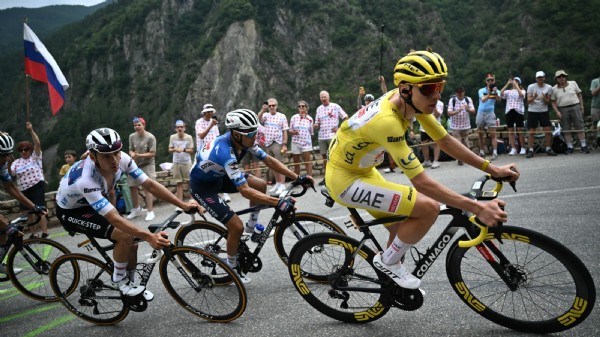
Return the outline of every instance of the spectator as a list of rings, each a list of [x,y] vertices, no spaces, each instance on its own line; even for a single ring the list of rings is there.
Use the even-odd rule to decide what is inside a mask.
[[[170,136],[168,152],[173,153],[173,166],[171,170],[173,176],[173,180],[176,184],[176,195],[179,200],[183,201],[183,185],[189,181],[189,175],[192,165],[191,153],[194,153],[194,141],[191,135],[185,133],[186,127],[185,121],[177,120],[175,124],[175,129],[176,133]]]
[[[475,110],[472,99],[465,95],[465,91],[464,87],[460,86],[456,88],[456,96],[451,98],[449,101],[447,114],[450,119],[450,127],[453,137],[466,146],[464,147],[470,148],[468,140],[469,130],[471,129],[470,114],[474,114]],[[458,165],[462,166],[464,162],[457,160]]]
[[[10,171],[13,176],[16,176],[17,185],[22,194],[32,201],[34,205],[46,208],[45,197],[45,187],[46,183],[43,172],[41,143],[30,122],[26,122],[26,128],[31,136],[33,142],[25,141],[18,143],[17,147],[20,157],[10,164]],[[35,237],[41,228],[43,238],[48,237],[47,218],[42,216],[37,226],[30,227],[32,232],[31,237]],[[20,202],[20,208],[25,211],[32,208]],[[29,221],[33,223],[33,215],[29,214]]]
[[[338,129],[340,119],[345,120],[349,117],[346,113],[338,104],[330,102],[330,94],[326,91],[321,91],[319,95],[322,105],[317,108],[315,122],[313,127],[319,129],[318,137],[319,145],[319,150],[322,156],[323,161],[324,175],[327,162],[327,153],[330,143]],[[318,184],[321,185],[325,185],[325,178]]]
[[[485,145],[484,141],[485,137],[485,128],[487,127],[491,140],[493,151],[491,160],[495,160],[497,157],[497,150],[496,127],[495,103],[501,99],[498,93],[496,85],[495,76],[489,72],[486,77],[486,86],[478,90],[479,104],[476,119],[476,123],[478,130],[479,151],[482,158],[486,157],[484,152]]]
[[[529,150],[525,158],[531,158],[535,155],[534,146],[534,138],[535,130],[538,126],[542,126],[545,135],[544,139],[545,151],[548,156],[556,156],[556,153],[551,149],[552,137],[550,128],[552,124],[549,117],[548,104],[553,90],[551,86],[545,83],[545,73],[539,70],[536,74],[536,83],[529,85],[527,89],[528,113],[527,121]]]
[[[599,125],[596,127],[600,127],[600,77],[592,80],[591,84],[590,89],[592,96],[591,110],[592,122],[592,129],[595,125]],[[600,131],[597,134],[597,146],[600,147]]]
[[[204,145],[209,143],[216,139],[220,134],[218,127],[218,120],[216,116],[216,111],[212,104],[208,103],[203,106],[202,114],[202,118],[198,119],[195,124],[196,140],[197,151],[200,151]],[[223,193],[221,196],[225,202],[230,202],[231,200],[230,196],[226,193]]]
[[[501,90],[501,97],[506,100],[506,106],[505,110],[506,116],[506,122],[508,130],[509,143],[511,147],[509,154],[511,156],[517,154],[517,147],[515,143],[515,126],[516,128],[516,132],[519,139],[520,155],[524,155],[526,152],[523,130],[524,124],[524,99],[526,92],[521,85],[521,80],[518,76],[510,79]]]
[[[146,126],[145,120],[141,117],[133,117],[133,125],[136,132],[129,134],[129,154],[139,168],[151,179],[155,179],[155,168],[156,140],[154,136],[149,132],[145,130]],[[139,202],[139,183],[132,177],[128,175],[128,183],[132,196],[133,208],[126,219],[132,219],[141,215],[143,210]],[[153,211],[153,195],[148,191],[144,191],[147,210],[145,221],[150,221],[154,219],[155,215]]]
[[[272,98],[267,99],[268,105],[268,113],[261,111],[258,116],[259,120],[263,126],[265,152],[282,163],[284,162],[283,154],[287,152],[287,146],[288,136],[287,131],[289,128],[286,116],[282,113],[277,111],[278,105],[277,99]],[[275,178],[276,183],[269,191],[270,194],[279,195],[286,191],[285,182],[285,176],[272,168],[271,172]]]
[[[203,144],[207,144],[217,138],[220,134],[218,127],[218,120],[215,115],[216,111],[213,106],[214,105],[208,103],[203,106],[202,114],[202,118],[198,119],[195,124],[196,140],[196,146],[198,152],[202,149]]]
[[[67,172],[74,163],[76,158],[76,152],[73,150],[66,150],[64,153],[64,159],[66,163],[62,166],[59,173],[59,176],[62,180],[62,178]]]
[[[563,70],[558,70],[555,74],[555,79],[557,83],[553,88],[551,98],[552,106],[557,116],[561,121],[561,126],[564,131],[564,135],[567,146],[567,154],[573,154],[573,142],[572,133],[577,133],[581,146],[581,153],[589,153],[585,137],[583,117],[584,103],[580,89],[575,81],[567,81],[568,74]]]
[[[292,143],[291,143],[294,165],[294,172],[298,175],[300,175],[300,157],[302,154],[302,160],[304,161],[307,175],[312,176],[312,163],[311,159],[312,147],[312,136],[314,133],[312,116],[308,115],[309,106],[307,102],[301,99],[298,103],[298,113],[292,116],[290,120],[290,133],[292,136]]]
[[[429,136],[420,124],[420,137],[422,145],[421,146],[421,150],[423,154],[423,167],[431,167],[433,170],[440,167],[439,159],[440,153],[440,149],[436,142]],[[433,112],[433,115],[441,125],[441,115],[443,114],[444,106],[443,102],[439,99]],[[430,160],[430,150],[429,152],[430,143],[434,143],[430,145],[432,145],[434,153],[434,159],[433,164]]]

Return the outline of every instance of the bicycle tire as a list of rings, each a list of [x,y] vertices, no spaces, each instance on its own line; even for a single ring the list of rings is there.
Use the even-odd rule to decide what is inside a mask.
[[[223,259],[227,259],[227,254],[226,250],[227,244],[227,229],[220,225],[207,221],[195,221],[192,225],[181,227],[176,233],[174,241],[177,246],[187,246],[196,247],[207,251]]]
[[[372,265],[372,260],[375,254],[370,248],[364,246],[354,260],[350,261],[352,265],[348,273],[340,274],[340,268],[344,263],[345,259],[358,247],[359,242],[352,238],[336,233],[318,233],[303,238],[295,245],[290,253],[288,269],[291,278],[298,293],[314,308],[323,314],[334,319],[348,323],[366,323],[374,321],[384,316],[390,308],[386,287],[392,282]],[[350,287],[363,288],[363,291],[356,290],[344,291],[334,289],[332,284],[337,281],[342,285]],[[305,271],[312,275],[327,276],[328,282],[314,281],[310,278],[305,278]],[[364,292],[370,290],[375,292]]]
[[[490,233],[484,243],[495,245],[512,264],[502,270],[515,281],[516,290],[512,291],[476,248],[459,248],[456,240],[447,256],[446,267],[449,280],[457,295],[473,310],[485,318],[505,327],[518,331],[532,333],[552,333],[567,330],[581,323],[591,313],[596,297],[594,282],[588,270],[579,258],[566,247],[554,239],[534,231],[518,227],[502,226],[502,244]],[[465,234],[459,240],[467,239]]]
[[[161,259],[159,268],[161,279],[166,289],[176,302],[188,311],[197,316],[212,322],[229,322],[238,318],[244,313],[247,303],[247,296],[245,288],[238,276],[224,261],[204,250],[198,248],[186,246],[174,246],[171,251],[172,258],[170,260],[165,254]],[[213,278],[213,273],[222,278],[224,273],[231,282],[227,284],[220,284]]]
[[[290,224],[277,226],[275,229],[274,240],[275,249],[282,262],[287,266],[289,253],[295,244],[304,237],[311,234],[325,232],[333,232],[345,235],[345,231],[331,220],[317,214],[301,212],[296,214],[291,220]]]
[[[54,263],[50,271],[51,286],[55,294],[67,309],[78,317],[89,322],[99,325],[113,325],[123,320],[129,314],[129,308],[126,304],[119,289],[111,284],[112,270],[106,263],[102,262],[94,257],[82,254],[67,254],[58,258]]]
[[[44,302],[54,302],[59,300],[54,294],[50,285],[49,272],[52,263],[59,257],[70,252],[67,248],[55,241],[49,239],[39,238],[27,239],[23,241],[23,250],[19,252],[14,245],[7,256],[7,271],[13,285],[23,294],[32,299]],[[14,268],[22,269],[20,273],[15,274]]]

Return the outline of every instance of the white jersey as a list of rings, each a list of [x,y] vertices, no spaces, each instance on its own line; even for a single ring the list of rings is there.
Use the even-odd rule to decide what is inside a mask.
[[[73,164],[69,170],[61,180],[56,196],[56,202],[58,206],[64,209],[73,209],[90,206],[101,215],[105,215],[114,208],[107,198],[109,191],[115,188],[116,184],[120,179],[123,174],[127,174],[133,178],[137,183],[141,184],[149,178],[135,163],[128,154],[121,152],[121,159],[119,164],[119,168],[115,174],[115,178],[110,187],[93,162],[90,157]]]

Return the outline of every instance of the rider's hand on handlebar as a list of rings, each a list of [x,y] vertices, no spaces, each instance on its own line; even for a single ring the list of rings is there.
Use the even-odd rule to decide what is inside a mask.
[[[307,185],[313,188],[314,191],[314,186],[315,182],[311,175],[299,175],[296,180],[297,183],[302,186]]]
[[[294,198],[287,196],[288,197],[281,198],[277,204],[277,208],[280,212],[284,213],[288,213],[294,209],[296,200]]]
[[[483,208],[476,215],[481,222],[485,223],[489,227],[496,227],[498,224],[498,222],[507,222],[507,214],[500,206],[504,207],[505,203],[504,201],[497,199],[487,202],[482,204]]]
[[[39,216],[43,216],[47,215],[47,211],[46,208],[41,206],[35,205],[33,209],[31,209],[31,213],[41,215]]]
[[[189,202],[185,203],[183,207],[180,208],[184,210],[185,213],[199,212],[197,213],[201,214],[205,212],[204,208],[199,205],[195,200],[190,200]]]
[[[497,178],[501,178],[504,181],[510,182],[514,182],[517,181],[520,176],[520,173],[517,168],[515,164],[513,162],[513,164],[502,166],[497,166],[493,173],[492,171],[492,176]]]
[[[170,245],[170,241],[168,239],[168,233],[163,231],[162,231],[158,233],[152,233],[150,238],[149,238],[148,242],[152,248],[156,249],[160,249],[168,247]]]

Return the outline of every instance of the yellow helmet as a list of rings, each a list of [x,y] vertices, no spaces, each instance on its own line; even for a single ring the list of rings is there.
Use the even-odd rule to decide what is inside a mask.
[[[437,79],[443,80],[448,74],[447,67],[442,57],[437,53],[429,51],[411,51],[410,53],[400,59],[397,63],[394,69],[394,83],[396,87],[405,82],[415,84],[429,81]]]

